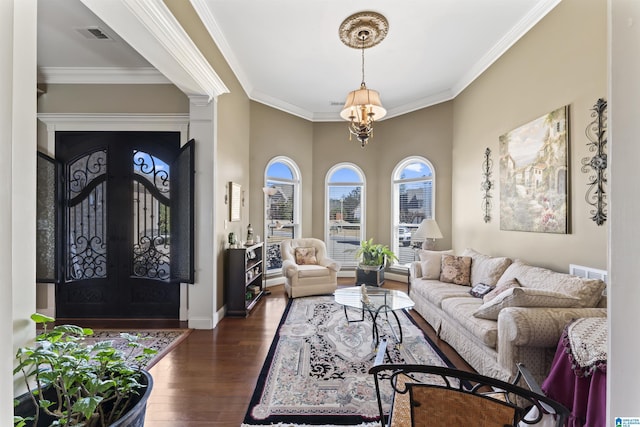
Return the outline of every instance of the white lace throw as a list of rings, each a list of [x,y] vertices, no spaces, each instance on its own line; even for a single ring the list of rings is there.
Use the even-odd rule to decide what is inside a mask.
[[[579,318],[569,325],[567,331],[571,352],[575,361],[579,368],[586,371],[594,369],[597,365],[606,364],[607,358],[607,317]]]

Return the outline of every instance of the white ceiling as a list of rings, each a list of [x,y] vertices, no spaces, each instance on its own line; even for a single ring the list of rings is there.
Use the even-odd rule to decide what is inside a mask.
[[[383,104],[391,117],[451,99],[459,93],[557,4],[559,0],[291,0],[190,0],[250,98],[307,119],[317,121],[340,120],[338,115],[347,93],[359,87],[361,80],[361,52],[343,45],[338,36],[338,26],[348,16],[359,11],[370,10],[382,13],[389,21],[389,34],[383,42],[365,51],[365,78],[367,86],[380,92]],[[78,0],[38,0],[38,64],[41,80],[50,83],[83,83],[100,82],[155,83],[168,81],[116,33]],[[78,29],[101,28],[112,40],[88,39]]]

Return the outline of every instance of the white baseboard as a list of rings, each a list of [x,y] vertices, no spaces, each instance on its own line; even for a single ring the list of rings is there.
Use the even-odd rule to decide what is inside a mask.
[[[210,330],[214,328],[217,320],[214,325],[214,320],[210,318],[190,318],[188,321],[188,327],[194,329],[199,329]],[[218,317],[217,314],[216,312],[216,317]]]

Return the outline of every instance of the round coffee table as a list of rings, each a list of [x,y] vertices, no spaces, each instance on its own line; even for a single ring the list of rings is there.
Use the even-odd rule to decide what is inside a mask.
[[[381,319],[388,324],[393,335],[397,342],[401,344],[403,337],[401,324],[395,311],[413,308],[414,303],[408,295],[402,291],[369,286],[363,285],[344,288],[338,288],[334,293],[334,298],[337,303],[343,305],[345,316],[348,322],[359,322],[364,321],[365,311],[368,312],[372,320],[372,330],[373,340],[376,346],[380,343],[380,330],[378,326],[378,320]],[[360,310],[361,314],[360,319],[349,319],[347,311],[348,307]],[[397,333],[389,319],[389,313],[391,313],[397,326]]]

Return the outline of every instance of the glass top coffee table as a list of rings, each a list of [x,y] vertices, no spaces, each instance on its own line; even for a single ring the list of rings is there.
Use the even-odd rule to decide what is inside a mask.
[[[373,340],[376,346],[380,343],[380,331],[378,323],[380,321],[387,322],[394,337],[398,343],[402,343],[402,329],[396,311],[413,308],[414,303],[408,295],[402,291],[362,285],[353,287],[339,288],[334,292],[334,298],[336,303],[343,305],[345,316],[348,322],[359,322],[364,321],[365,311],[368,312],[372,320],[372,330]],[[361,315],[359,319],[349,319],[347,311],[348,306],[359,310]],[[395,324],[397,327],[397,333],[389,317],[389,312],[395,319]]]

